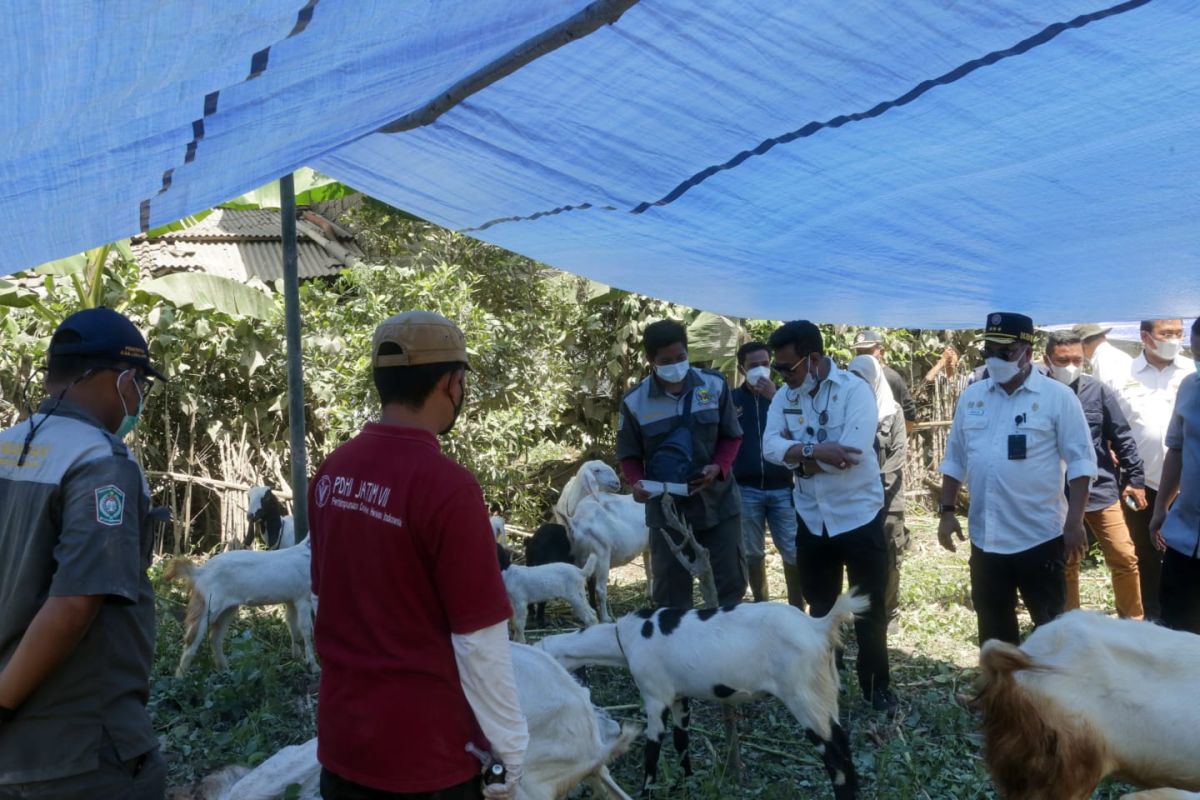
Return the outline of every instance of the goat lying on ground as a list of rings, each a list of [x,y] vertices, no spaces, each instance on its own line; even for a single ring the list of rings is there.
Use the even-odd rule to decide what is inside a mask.
[[[247,510],[248,527],[243,546],[247,548],[251,546],[255,532],[262,526],[262,538],[268,550],[284,549],[292,547],[295,543],[294,522],[293,517],[287,514],[281,502],[275,496],[271,486],[256,486],[249,489]]]
[[[1200,727],[1200,697],[1195,690],[1195,670],[1200,661],[1200,637],[1143,622],[1113,619],[1097,613],[1076,610],[1038,628],[1020,648],[995,640],[984,643],[980,658],[982,671],[975,703],[982,711],[987,765],[1001,796],[1010,800],[1075,800],[1090,797],[1102,777],[1113,775],[1139,786],[1200,790],[1200,748],[1195,733]]]
[[[517,800],[557,800],[582,783],[588,783],[598,795],[623,800],[632,800],[610,776],[606,765],[627,750],[639,731],[636,726],[621,726],[592,705],[588,691],[576,683],[551,657],[532,648],[512,643],[511,648],[520,704],[528,723],[530,738],[525,756],[524,773],[516,793]],[[271,800],[284,795],[291,783],[300,785],[299,800],[319,800],[319,764],[316,759],[316,739],[304,744],[285,748],[248,774],[241,768],[227,768],[206,779],[207,787],[177,796],[179,800]]]
[[[307,539],[300,544],[283,550],[269,551],[242,550],[221,553],[199,567],[184,558],[173,559],[164,572],[164,580],[184,580],[191,588],[185,623],[185,646],[175,675],[182,676],[196,655],[205,635],[209,634],[214,662],[218,669],[228,669],[221,642],[240,606],[286,604],[286,618],[292,642],[292,655],[300,657],[299,642],[303,644],[304,656],[313,672],[318,668],[313,653],[312,632],[313,602],[310,574],[311,548]]]
[[[649,532],[645,524],[645,510],[629,495],[612,494],[620,489],[620,482],[614,470],[602,461],[590,461],[585,463],[567,485],[554,512],[563,520],[571,539],[571,549],[577,564],[582,564],[590,554],[597,557],[595,574],[596,606],[601,622],[611,622],[607,599],[607,584],[610,568],[626,564],[642,554],[646,575],[647,595],[651,587],[649,547]]]
[[[842,624],[869,607],[868,598],[844,593],[827,616],[815,620],[790,605],[772,603],[750,604],[700,610],[664,609],[627,614],[614,624],[600,624],[580,632],[546,637],[538,645],[568,669],[590,664],[628,667],[643,699],[647,719],[644,792],[655,782],[660,749],[669,711],[674,721],[673,740],[685,774],[691,774],[684,697],[737,704],[767,693],[778,698],[788,707],[822,755],[837,800],[856,797],[857,779],[846,734],[838,723],[838,677],[833,662]]]
[[[525,565],[531,567],[555,563],[574,563],[569,536],[565,527],[555,523],[548,523],[540,526],[525,544]],[[545,602],[531,604],[527,612],[535,614],[537,627],[545,627]],[[594,586],[594,580],[588,583]]]
[[[590,556],[582,569],[568,563],[556,563],[529,567],[511,563],[511,558],[503,546],[497,545],[498,556],[505,585],[514,613],[512,619],[515,642],[525,643],[524,635],[528,606],[533,603],[543,603],[556,599],[562,599],[569,603],[576,617],[585,627],[596,624],[597,617],[587,602],[586,585],[595,568],[596,556]]]

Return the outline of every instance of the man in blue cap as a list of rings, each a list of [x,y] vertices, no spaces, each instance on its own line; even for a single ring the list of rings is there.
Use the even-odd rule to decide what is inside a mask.
[[[969,385],[959,398],[941,469],[943,480],[938,534],[941,545],[952,552],[965,537],[955,514],[957,494],[964,480],[969,484],[971,502],[969,516],[971,595],[977,618],[980,645],[992,638],[1018,645],[1020,637],[1016,606],[1019,591],[1035,625],[1047,623],[1066,609],[1065,565],[1067,556],[1084,550],[1087,540],[1082,524],[1091,482],[1097,475],[1097,464],[1090,431],[1080,403],[1070,388],[1033,368],[1034,325],[1027,315],[997,312],[988,316],[982,350],[989,377]],[[1065,479],[1069,497],[1061,491]]]
[[[146,341],[129,319],[107,308],[95,308],[72,314],[55,331],[49,348],[45,386],[48,397],[28,420],[0,433],[0,800],[30,797],[70,800],[89,798],[162,799],[167,771],[146,709],[154,640],[154,595],[146,573],[152,549],[149,492],[143,473],[121,439],[137,422],[152,379],[162,377],[150,364]]]

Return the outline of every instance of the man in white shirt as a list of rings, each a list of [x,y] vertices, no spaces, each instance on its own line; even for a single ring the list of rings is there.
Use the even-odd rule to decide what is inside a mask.
[[[1161,618],[1160,593],[1162,554],[1153,545],[1149,528],[1162,475],[1166,450],[1166,435],[1180,384],[1193,370],[1192,362],[1180,356],[1183,340],[1183,325],[1180,319],[1141,321],[1142,353],[1132,361],[1130,372],[1114,385],[1120,404],[1132,431],[1144,464],[1146,489],[1146,503],[1124,508],[1127,524],[1136,549],[1146,619],[1157,621]]]
[[[889,567],[883,524],[883,493],[879,464],[873,448],[879,416],[872,388],[858,377],[838,368],[823,352],[822,335],[815,324],[804,320],[786,323],[772,334],[768,342],[775,354],[773,368],[787,383],[772,399],[763,438],[764,458],[793,469],[796,475],[793,495],[798,518],[796,549],[802,589],[814,618],[827,614],[842,589],[844,571],[852,588],[870,597],[871,609],[854,622],[859,650],[857,672],[863,694],[876,710],[894,714],[898,703],[891,689],[887,650],[887,615],[884,597]]]
[[[1114,388],[1125,381],[1129,374],[1133,358],[1107,341],[1107,334],[1113,329],[1092,323],[1075,325],[1071,331],[1082,339],[1084,358],[1090,364],[1092,377],[1105,383]]]
[[[994,638],[1017,645],[1020,638],[1016,607],[1018,590],[1036,626],[1046,623],[1065,611],[1065,563],[1068,552],[1081,552],[1088,542],[1082,524],[1092,478],[1098,473],[1090,431],[1080,403],[1070,388],[1032,368],[1034,328],[1029,316],[1011,313],[989,314],[983,340],[983,352],[990,378],[973,383],[960,396],[941,468],[943,475],[939,540],[944,548],[955,551],[954,537],[966,541],[954,510],[957,494],[964,480],[968,483],[971,501],[969,514],[971,594],[978,622],[980,644]],[[1061,490],[1066,477],[1069,499]]]

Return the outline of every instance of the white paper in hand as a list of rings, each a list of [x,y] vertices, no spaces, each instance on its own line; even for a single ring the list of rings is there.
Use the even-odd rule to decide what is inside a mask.
[[[644,480],[640,482],[642,488],[653,496],[661,496],[664,492],[679,496],[688,496],[690,493],[689,487],[685,484],[675,483],[667,483],[656,481]]]

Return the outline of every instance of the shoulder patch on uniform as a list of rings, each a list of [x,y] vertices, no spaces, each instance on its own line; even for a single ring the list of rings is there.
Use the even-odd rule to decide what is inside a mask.
[[[125,492],[115,485],[106,485],[95,490],[96,517],[97,522],[105,526],[116,527],[121,525],[123,520],[125,504]]]

